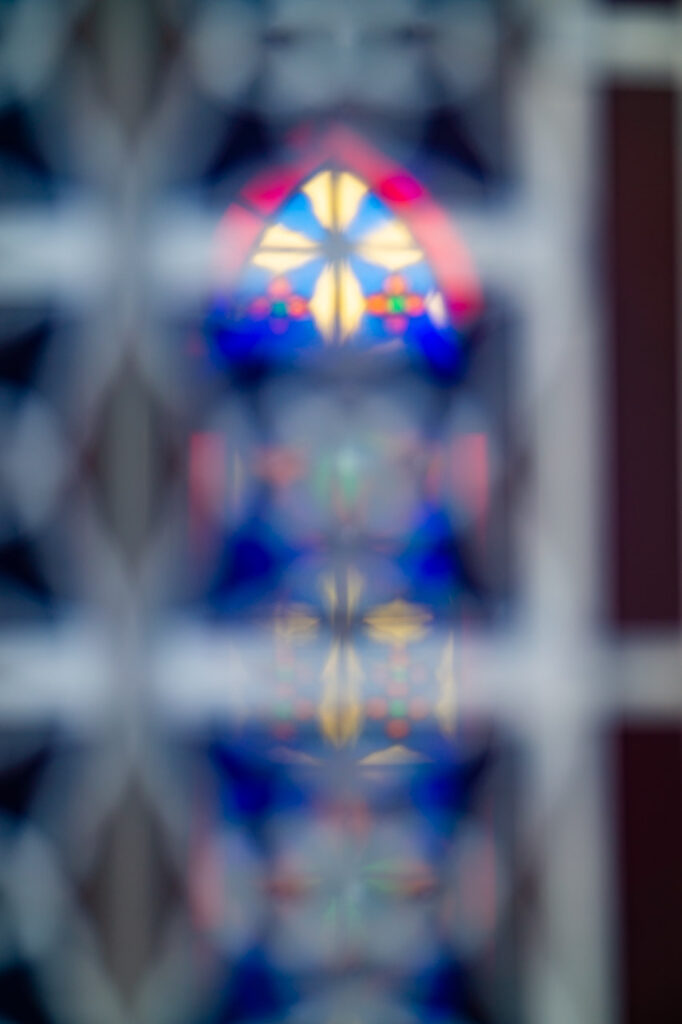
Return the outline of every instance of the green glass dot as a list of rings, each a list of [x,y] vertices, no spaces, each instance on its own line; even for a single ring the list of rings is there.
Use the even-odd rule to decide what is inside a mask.
[[[338,482],[346,502],[352,502],[356,500],[359,489],[360,479],[360,465],[352,452],[345,452],[337,459],[335,468]]]
[[[314,467],[311,484],[316,499],[322,503],[326,503],[329,498],[332,478],[333,480],[333,465],[331,457],[323,455],[316,463]]]
[[[407,666],[403,665],[394,665],[391,670],[394,678],[399,679],[406,679],[408,675]]]
[[[272,304],[271,311],[274,316],[278,316],[282,317],[287,315],[287,307],[286,303],[281,301],[277,301]]]
[[[290,701],[279,701],[275,707],[275,714],[278,719],[286,720],[292,717],[293,711],[292,705]]]
[[[392,296],[389,300],[388,304],[390,312],[395,313],[401,313],[405,310],[406,304],[405,296]]]
[[[390,714],[394,717],[404,717],[407,713],[407,706],[405,700],[392,700],[389,705]]]

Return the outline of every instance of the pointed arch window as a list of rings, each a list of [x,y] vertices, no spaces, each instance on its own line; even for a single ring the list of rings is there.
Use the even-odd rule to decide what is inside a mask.
[[[452,224],[415,178],[391,163],[351,133],[335,131],[295,166],[281,168],[251,181],[222,218],[216,256],[218,290],[208,323],[216,352],[229,360],[253,356],[277,362],[310,350],[349,347],[387,352],[419,350],[442,369],[458,365],[464,336],[482,309],[481,293],[472,263]]]

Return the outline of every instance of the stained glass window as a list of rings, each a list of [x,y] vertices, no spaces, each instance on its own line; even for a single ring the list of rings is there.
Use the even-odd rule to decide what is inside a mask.
[[[336,128],[316,143],[296,148],[287,162],[251,177],[222,216],[216,238],[214,297],[206,320],[210,370],[254,365],[261,370],[216,385],[217,407],[190,444],[189,506],[192,564],[207,581],[209,608],[221,617],[298,601],[315,609],[323,619],[328,611],[320,595],[320,580],[330,571],[362,573],[365,610],[401,601],[435,608],[451,618],[467,607],[486,613],[485,557],[496,528],[491,511],[495,446],[489,404],[472,383],[479,346],[482,294],[471,259],[452,222],[419,181],[348,130]],[[350,373],[340,391],[336,375],[317,377],[317,369],[337,365],[337,358]],[[439,386],[432,371],[458,380],[456,389]],[[378,366],[400,371],[387,377],[363,371]],[[297,368],[285,376],[271,370]]]
[[[387,162],[354,137],[344,137],[341,147],[337,136],[327,141],[317,166],[282,171],[248,185],[227,212],[220,228],[218,262],[223,280],[209,318],[209,333],[218,355],[230,361],[253,358],[284,362],[305,351],[347,347],[357,350],[424,355],[437,370],[455,370],[461,363],[466,332],[480,309],[480,293],[470,262],[451,225],[416,180]]]

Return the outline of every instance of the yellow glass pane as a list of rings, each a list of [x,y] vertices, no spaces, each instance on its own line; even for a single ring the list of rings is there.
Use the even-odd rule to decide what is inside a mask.
[[[333,218],[332,171],[324,171],[312,178],[302,189],[309,199],[316,217],[321,225],[329,231],[334,227]]]
[[[361,243],[363,247],[398,248],[414,249],[414,241],[407,227],[400,221],[396,219],[386,221],[362,237]]]
[[[308,641],[315,633],[319,624],[319,618],[311,613],[305,605],[292,605],[281,610],[276,619],[275,629],[278,636],[292,643]]]
[[[335,640],[322,672],[323,694],[318,713],[322,731],[326,739],[339,747],[349,743],[356,739],[362,725],[363,717],[363,705],[361,697],[361,683],[364,675],[358,659],[352,646]]]
[[[379,248],[373,246],[361,245],[356,252],[365,261],[381,266],[392,271],[396,271],[419,262],[423,259],[423,255],[419,249],[401,249]]]
[[[316,243],[301,232],[294,231],[282,224],[276,224],[266,230],[261,241],[261,248],[298,249],[312,249],[316,247]]]
[[[338,592],[335,578],[332,574],[322,577],[321,582],[322,593],[326,602],[328,609],[333,615],[336,611],[338,606]]]
[[[429,293],[426,299],[426,307],[429,317],[437,328],[444,328],[447,324],[448,318],[444,300],[442,294],[438,291]]]
[[[388,604],[378,607],[366,616],[364,620],[370,636],[375,640],[381,643],[403,646],[420,639],[426,634],[427,627],[433,616],[428,610],[400,599],[396,599]]]
[[[357,213],[361,201],[368,191],[366,185],[356,177],[344,171],[338,178],[336,190],[337,194],[336,199],[338,230],[347,230]]]
[[[317,256],[316,251],[306,252],[300,252],[269,250],[259,250],[254,256],[252,261],[254,265],[267,270],[275,274],[283,274],[302,266]]]
[[[309,306],[317,327],[327,343],[333,341],[336,316],[336,280],[334,268],[328,264],[323,269],[316,284]]]
[[[359,326],[365,311],[365,298],[359,281],[348,264],[344,263],[340,269],[339,278],[339,321],[341,340],[343,342],[356,331]]]

